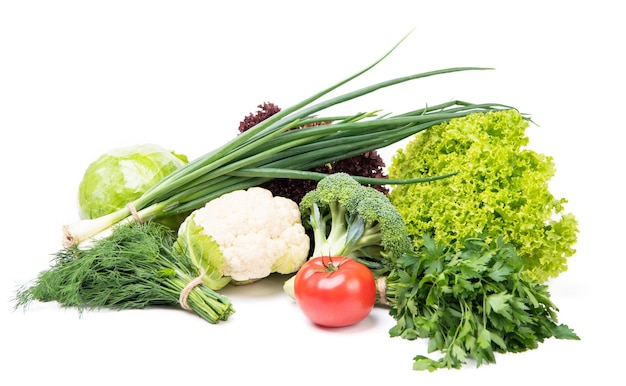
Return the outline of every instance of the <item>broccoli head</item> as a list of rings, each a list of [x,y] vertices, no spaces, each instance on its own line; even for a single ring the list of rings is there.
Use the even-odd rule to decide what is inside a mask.
[[[368,266],[376,276],[387,273],[400,254],[413,249],[412,243],[409,237],[402,217],[384,193],[359,183],[347,173],[334,173],[319,181],[316,188],[305,195],[299,205],[303,225],[310,233],[314,242],[312,256],[344,256],[352,258]]]

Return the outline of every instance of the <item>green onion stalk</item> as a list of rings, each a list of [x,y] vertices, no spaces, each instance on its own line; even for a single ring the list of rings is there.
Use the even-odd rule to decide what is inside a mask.
[[[457,67],[413,74],[384,81],[324,100],[323,97],[370,70],[385,59],[406,39],[407,35],[380,58],[362,70],[288,108],[284,109],[227,142],[223,145],[190,162],[162,179],[140,197],[119,210],[98,218],[82,220],[64,227],[64,246],[77,245],[96,237],[106,234],[114,225],[131,221],[144,221],[191,211],[226,193],[255,186],[276,178],[307,179],[318,180],[327,175],[309,171],[316,167],[386,147],[435,125],[473,113],[512,108],[501,104],[476,104],[459,101],[452,101],[395,115],[387,114],[379,116],[377,111],[341,116],[320,116],[321,112],[329,108],[385,88],[418,79],[455,72],[488,69],[480,67]],[[367,184],[398,184],[424,182],[447,177],[443,176],[399,180],[370,178],[355,176],[358,181]],[[323,125],[309,125],[323,121]]]

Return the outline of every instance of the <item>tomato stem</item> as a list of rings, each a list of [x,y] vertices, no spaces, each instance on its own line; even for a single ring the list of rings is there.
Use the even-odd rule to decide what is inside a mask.
[[[329,256],[322,255],[321,257],[322,263],[324,267],[324,272],[333,272],[337,271],[342,264],[347,260],[350,258],[344,257],[343,256],[340,262],[336,263],[333,262],[333,257]],[[325,259],[327,258],[328,260]]]

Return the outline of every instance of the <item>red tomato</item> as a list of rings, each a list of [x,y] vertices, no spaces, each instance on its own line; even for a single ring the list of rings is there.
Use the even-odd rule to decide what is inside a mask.
[[[376,298],[376,285],[374,276],[366,266],[352,259],[345,257],[336,257],[323,256],[310,259],[299,269],[294,280],[294,294],[296,302],[306,316],[316,324],[328,327],[338,327],[351,325],[360,322],[368,316],[373,308]]]

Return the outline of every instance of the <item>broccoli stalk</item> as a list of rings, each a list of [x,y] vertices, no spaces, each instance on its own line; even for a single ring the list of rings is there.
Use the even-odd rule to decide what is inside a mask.
[[[312,256],[344,256],[357,257],[354,252],[359,249],[360,245],[368,244],[365,242],[359,242],[360,237],[365,234],[365,221],[359,216],[347,212],[346,208],[337,202],[333,202],[328,205],[328,209],[323,217],[317,203],[313,203],[311,207],[313,212],[308,216],[314,239],[314,250]],[[330,232],[326,232],[328,223],[330,226]],[[371,233],[368,228],[368,233]]]
[[[377,220],[367,221],[357,213],[350,213],[340,202],[330,202],[326,208],[324,215],[321,214],[320,206],[316,203],[311,204],[311,212],[308,218],[308,228],[313,236],[314,248],[311,256],[344,256],[352,258],[366,265],[373,270],[382,268],[381,256],[384,251],[382,244],[382,229],[380,224]]]

